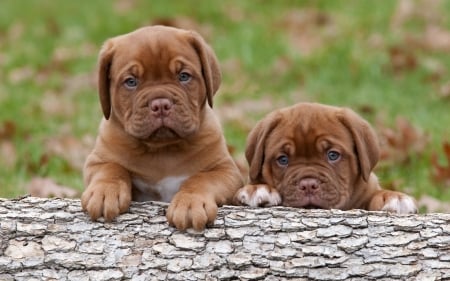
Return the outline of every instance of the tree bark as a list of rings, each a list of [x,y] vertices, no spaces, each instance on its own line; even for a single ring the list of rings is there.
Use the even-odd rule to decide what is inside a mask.
[[[0,199],[0,280],[236,280],[395,280],[437,280],[450,279],[450,214],[394,215],[382,212],[323,210],[307,210],[278,207],[274,208],[248,208],[227,206],[220,208],[215,223],[202,232],[180,232],[167,224],[165,216],[166,204],[153,202],[133,203],[128,213],[121,215],[113,223],[93,222],[82,212],[79,200],[24,197],[14,200]]]

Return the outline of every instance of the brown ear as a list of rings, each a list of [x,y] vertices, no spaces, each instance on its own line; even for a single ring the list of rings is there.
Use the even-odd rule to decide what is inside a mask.
[[[207,100],[211,108],[213,105],[213,96],[217,91],[220,85],[221,81],[221,74],[219,66],[218,60],[214,52],[211,48],[198,33],[191,31],[189,32],[192,37],[192,44],[197,52],[199,56],[202,66],[202,73],[205,83],[207,95]]]
[[[247,161],[249,165],[249,173],[250,183],[256,184],[259,183],[265,183],[262,175],[262,171],[265,158],[265,154],[264,153],[266,145],[266,141],[269,136],[280,120],[280,117],[274,113],[267,116],[262,120],[257,123],[257,124],[248,135],[246,149],[245,154]]]
[[[114,52],[113,51],[113,45],[112,40],[107,40],[104,44],[99,54],[98,65],[98,89],[100,101],[104,117],[108,120],[110,116],[111,112],[111,107],[110,84],[110,69],[112,62]]]
[[[350,132],[355,143],[356,153],[358,158],[359,164],[360,172],[364,180],[368,181],[370,174],[375,166],[379,159],[379,145],[378,141],[377,136],[370,124],[358,115],[353,111],[349,109],[344,109],[339,116],[339,119]]]

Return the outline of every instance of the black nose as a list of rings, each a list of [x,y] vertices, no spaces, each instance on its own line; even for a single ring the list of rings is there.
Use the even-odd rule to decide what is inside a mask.
[[[150,107],[152,114],[153,114],[157,117],[164,116],[168,116],[172,107],[173,104],[172,101],[166,98],[154,98],[150,103]]]

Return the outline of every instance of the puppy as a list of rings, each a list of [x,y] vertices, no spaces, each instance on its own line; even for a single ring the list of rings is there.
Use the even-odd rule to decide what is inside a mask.
[[[199,230],[215,220],[218,206],[230,203],[237,189],[243,185],[240,173],[228,152],[220,124],[212,111],[213,97],[222,81],[216,57],[212,50],[197,33],[165,26],[150,26],[107,40],[100,51],[98,77],[99,95],[104,117],[100,125],[99,132],[94,149],[87,159],[84,168],[84,179],[86,187],[81,199],[82,206],[94,221],[103,216],[107,222],[128,210],[131,200],[142,201],[153,200],[170,202],[167,212],[168,222],[179,229],[193,228]]]
[[[259,206],[263,205],[270,206],[279,205],[302,208],[314,208],[347,210],[351,209],[384,210],[396,213],[417,213],[415,199],[403,193],[381,189],[376,176],[372,171],[379,158],[379,147],[375,133],[368,123],[350,109],[311,103],[300,103],[293,106],[274,111],[261,120],[251,132],[247,140],[246,157],[250,167],[249,172],[250,184],[243,187],[235,194],[234,203],[240,205]]]

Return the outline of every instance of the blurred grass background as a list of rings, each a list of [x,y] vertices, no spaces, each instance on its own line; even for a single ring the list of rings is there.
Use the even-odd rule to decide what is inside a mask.
[[[144,25],[166,24],[198,31],[212,45],[221,63],[223,83],[216,97],[215,110],[221,117],[227,140],[241,162],[247,133],[258,119],[273,109],[303,101],[313,101],[354,108],[376,127],[383,145],[383,158],[376,171],[383,185],[388,188],[406,191],[419,198],[425,194],[447,203],[450,199],[448,160],[450,152],[445,153],[442,145],[449,141],[450,125],[450,80],[448,74],[450,63],[450,2],[435,0],[372,1],[368,0],[302,1],[287,0],[273,1],[162,1],[128,0],[102,1],[2,0],[0,7],[0,197],[13,197],[46,188],[32,183],[35,178],[49,179],[56,185],[82,190],[81,168],[85,157],[92,147],[101,115],[95,84],[97,53],[103,41],[110,37],[129,32]]]

